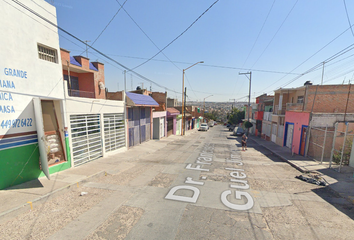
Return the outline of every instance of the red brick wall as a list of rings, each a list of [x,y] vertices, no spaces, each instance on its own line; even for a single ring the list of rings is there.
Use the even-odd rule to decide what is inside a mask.
[[[94,74],[92,73],[80,73],[82,74],[78,74],[79,84],[79,90],[82,91],[91,92],[95,92],[95,87],[93,83],[94,79]],[[96,94],[95,95],[96,97]]]
[[[166,105],[166,93],[156,92],[152,92],[152,93],[151,97],[160,104],[161,103],[165,103]]]
[[[323,86],[318,86],[317,91],[317,95],[316,92],[316,86],[309,86],[306,93],[307,97],[306,102],[305,111],[311,111],[315,95],[316,95],[314,106],[313,107],[313,112],[324,113],[344,113],[346,107],[349,89],[349,85],[321,85]],[[350,91],[348,104],[347,109],[347,113],[354,113],[354,87],[351,87]]]
[[[63,65],[67,65],[67,61],[69,61],[70,64],[70,52],[63,49],[61,49],[60,52],[62,63]]]
[[[107,92],[107,99],[114,100],[123,100],[122,97],[122,92]]]
[[[70,74],[72,76],[78,77],[79,81],[79,90],[82,91],[90,92],[94,93],[94,97],[98,99],[105,99],[106,97],[105,88],[101,89],[99,84],[100,82],[105,86],[104,68],[104,64],[97,62],[91,62],[99,71],[95,71],[90,69],[90,63],[88,58],[81,56],[75,56],[75,58],[83,67],[74,66],[74,64],[71,69]],[[70,52],[62,48],[60,52],[63,66],[66,66],[68,60],[70,63]],[[63,69],[63,74],[68,75],[68,71]],[[85,71],[82,73],[81,71]]]
[[[159,107],[156,109],[154,110],[159,111],[166,111],[166,93],[157,92],[153,92],[152,91],[151,96],[155,101],[159,103]]]
[[[105,66],[101,63],[97,62],[93,62],[93,64],[98,70],[98,72],[95,72],[94,75],[94,82],[95,94],[95,98],[100,99],[105,99],[105,89],[100,89],[99,84],[99,82],[101,82],[105,85],[104,67]]]
[[[88,70],[89,70],[89,59],[85,57],[81,56],[74,56],[74,57],[76,60],[77,61],[81,64],[83,69]]]

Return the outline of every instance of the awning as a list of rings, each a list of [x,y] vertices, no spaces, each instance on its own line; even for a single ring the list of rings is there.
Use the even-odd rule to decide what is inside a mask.
[[[177,109],[173,108],[169,108],[165,109],[167,110],[167,116],[176,116],[180,114],[180,113]]]

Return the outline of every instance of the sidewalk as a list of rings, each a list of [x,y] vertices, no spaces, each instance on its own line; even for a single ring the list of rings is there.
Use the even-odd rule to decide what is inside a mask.
[[[24,212],[27,212],[31,210],[31,205],[34,208],[43,203],[50,197],[60,193],[74,187],[76,188],[91,180],[94,178],[99,177],[105,174],[115,174],[123,171],[131,167],[132,163],[128,161],[153,153],[165,147],[168,143],[184,139],[187,136],[196,132],[197,129],[187,131],[184,137],[173,135],[163,138],[160,140],[151,140],[125,151],[109,154],[109,155],[73,168],[68,169],[64,171],[51,174],[51,181],[44,177],[17,185],[4,190],[0,190],[0,224]]]
[[[172,135],[167,138],[163,138],[160,140],[151,140],[128,150],[101,158],[74,168],[59,172],[51,175],[51,181],[44,177],[34,180],[0,191],[0,224],[22,213],[30,211],[31,205],[35,208],[46,201],[50,196],[54,196],[74,187],[80,186],[96,177],[99,177],[105,174],[115,174],[126,170],[131,167],[130,161],[138,158],[141,156],[153,153],[163,148],[171,142],[184,139],[184,137]],[[329,165],[321,164],[308,158],[297,155],[292,156],[288,148],[279,146],[270,141],[266,141],[257,137],[250,136],[250,140],[266,148],[302,172],[313,171],[320,172],[329,184],[327,187],[333,192],[354,204],[354,180],[353,175],[354,169],[350,167],[343,167],[340,174],[327,166]],[[191,130],[186,132],[186,136],[194,133],[198,130]]]
[[[354,204],[354,177],[353,179],[354,168],[348,166],[342,167],[340,173],[333,169],[330,169],[328,163],[321,163],[311,159],[296,154],[292,155],[290,149],[286,147],[282,147],[270,141],[267,141],[258,137],[250,135],[248,139],[253,141],[259,145],[264,147],[270,151],[274,154],[282,159],[298,170],[303,173],[307,172],[311,172],[315,171],[321,173],[323,178],[328,182],[327,188],[337,195],[345,199]]]

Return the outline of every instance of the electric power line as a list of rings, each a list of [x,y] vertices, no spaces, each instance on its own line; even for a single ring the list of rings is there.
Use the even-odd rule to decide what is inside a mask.
[[[301,63],[289,72],[293,72],[294,71],[301,66],[310,59],[316,55],[329,45],[340,37],[351,28],[354,24],[350,27],[348,28],[333,39],[317,51]],[[289,74],[287,74],[281,78],[264,89],[263,92],[266,89],[270,88],[272,86],[286,77]],[[338,54],[353,46],[354,44],[351,44],[346,48],[337,53]],[[323,61],[319,64],[321,64],[325,61]],[[334,56],[337,54],[333,55]],[[301,75],[303,75],[302,73]]]
[[[284,24],[285,22],[288,18],[298,2],[298,0],[296,0],[295,4],[292,7],[285,18],[276,32],[273,36],[269,43],[268,43],[266,47],[261,54],[257,59],[253,65],[252,64],[252,68],[259,60],[263,55],[264,53],[268,48],[280,30]]]
[[[191,24],[180,34],[168,44],[158,52],[150,58],[137,66],[131,69],[133,70],[145,64],[155,57],[163,51],[168,47],[180,37],[192,27],[200,18],[216,4],[219,0],[217,0],[207,9]]]
[[[340,56],[341,56],[346,53],[354,49],[354,44],[352,44],[350,45],[344,49],[335,54],[318,64],[306,71],[300,75],[291,80],[287,83],[281,86],[282,87],[284,87],[295,81],[305,75],[309,73],[319,69],[322,66],[323,62],[327,63],[331,61],[332,61]]]
[[[173,64],[179,71],[183,71],[172,61],[171,60],[155,43],[148,35],[139,25],[126,10],[123,6],[125,4],[121,5],[118,0],[115,1],[120,5],[123,10],[134,23],[140,30],[149,40],[166,58],[169,62]],[[188,79],[189,78],[186,78],[187,82],[189,85],[192,92],[196,95]]]
[[[352,27],[348,13],[346,4],[345,0],[343,0],[344,5],[346,13],[347,18],[351,31],[351,32],[354,38],[354,33]]]
[[[247,61],[253,50],[256,44],[263,29],[265,25],[272,10],[275,2],[277,0],[274,0],[270,9],[268,12],[267,16],[266,17],[258,34],[254,43],[253,44],[253,45],[248,55],[247,56],[245,61],[243,65],[241,66],[243,67]]]
[[[136,75],[137,76],[162,88],[168,89],[170,91],[175,92],[175,91],[153,81],[147,78],[127,67],[115,60],[103,53],[95,48],[91,46],[90,46],[82,40],[77,37],[46,18],[36,12],[22,3],[16,0],[12,0],[12,1],[33,14],[40,18],[51,25],[62,31],[73,38],[85,45],[87,46],[96,52],[101,55],[120,66],[125,69],[130,71]]]
[[[96,38],[91,45],[92,47],[94,44],[100,37],[103,33],[108,27],[120,11],[123,8],[124,4],[128,1],[126,0],[121,6],[115,14],[104,28],[101,32]],[[80,54],[81,56],[85,51]]]

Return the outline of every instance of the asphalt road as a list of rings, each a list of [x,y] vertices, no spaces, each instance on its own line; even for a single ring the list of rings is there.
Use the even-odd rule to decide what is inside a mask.
[[[301,173],[255,143],[248,141],[248,151],[241,151],[241,139],[231,136],[229,131],[223,126],[218,125],[205,132],[197,132],[171,142],[164,148],[150,154],[127,160],[117,158],[112,163],[112,171],[103,176],[92,179],[78,189],[69,190],[50,199],[36,212],[24,214],[0,226],[0,239],[353,239],[354,231],[354,212],[353,205],[329,192],[326,188],[303,182],[294,177]],[[88,192],[83,196],[78,195],[82,192]]]

